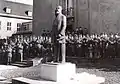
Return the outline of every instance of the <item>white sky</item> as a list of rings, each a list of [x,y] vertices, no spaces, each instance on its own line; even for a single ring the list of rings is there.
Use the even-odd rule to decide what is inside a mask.
[[[33,5],[33,0],[7,0],[5,1],[10,1],[22,3],[26,4]]]

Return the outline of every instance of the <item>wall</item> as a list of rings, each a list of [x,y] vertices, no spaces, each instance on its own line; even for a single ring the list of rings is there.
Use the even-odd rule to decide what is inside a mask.
[[[34,14],[33,12],[33,19],[34,17],[33,22],[33,29],[34,27],[33,31],[35,34],[36,35],[40,35],[43,31],[44,30],[50,30],[51,32],[52,26],[52,25],[54,17],[54,11],[56,6],[58,5],[59,1],[57,0],[34,0],[33,6],[34,4],[33,10]]]
[[[114,32],[112,33],[120,32],[120,1],[118,0],[74,0],[74,13],[75,19],[74,28],[79,27],[88,28],[89,32],[92,33],[100,33],[105,32],[109,33]],[[65,1],[59,0],[34,0],[34,20],[33,22],[35,34],[37,31],[37,36],[38,34],[39,36],[43,29],[49,29],[49,31],[52,27],[52,22],[54,18],[54,11],[55,7],[59,4],[61,4]]]
[[[76,16],[75,20],[77,21],[76,24],[79,28],[79,26],[83,27],[87,27],[88,29],[88,4],[87,0],[76,0],[76,6],[75,4],[76,8],[75,11],[76,9]]]
[[[76,0],[76,4],[75,11],[76,9],[75,15],[76,19],[75,17],[76,22],[75,24],[76,26],[80,26],[85,28],[85,27],[89,29],[91,33],[97,33],[108,32],[106,33],[114,32],[112,33],[120,32],[120,27],[119,29],[120,25],[120,1],[118,0]]]
[[[120,25],[120,1],[118,0],[98,0],[98,6],[97,4],[98,11],[97,12],[94,10],[91,11],[92,15],[91,13],[92,23],[92,24],[94,28],[96,27],[97,28],[98,27],[100,32],[109,32],[107,33],[114,32],[112,33],[120,32],[120,27],[119,29]],[[96,22],[95,24],[96,21],[94,20],[98,20],[97,26],[96,24],[95,26]],[[94,0],[91,1],[93,2]]]
[[[13,18],[0,17],[1,24],[0,35],[1,38],[6,38],[8,36],[13,36],[11,35],[17,31],[17,23],[27,22],[31,20],[26,20]],[[11,31],[7,30],[7,22],[11,22],[12,23],[11,26],[11,30],[9,30]]]

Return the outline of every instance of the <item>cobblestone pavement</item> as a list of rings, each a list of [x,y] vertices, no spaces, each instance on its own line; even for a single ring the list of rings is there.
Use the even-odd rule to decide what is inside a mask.
[[[105,80],[105,84],[120,84],[120,69],[116,69],[118,70],[114,69],[116,68],[114,65],[113,69],[115,70],[111,70],[109,68],[109,70],[105,68],[98,68],[92,67],[94,68],[90,67],[85,68],[87,67],[82,67],[82,64],[81,67],[77,68],[77,71],[78,73],[87,72],[91,74],[94,74],[98,76],[105,77],[106,81]],[[10,82],[12,78],[21,77],[31,78],[34,79],[38,80],[40,77],[39,68],[41,67],[38,65],[39,66],[35,66],[27,68],[16,68],[10,69],[0,70],[0,76],[7,78]]]

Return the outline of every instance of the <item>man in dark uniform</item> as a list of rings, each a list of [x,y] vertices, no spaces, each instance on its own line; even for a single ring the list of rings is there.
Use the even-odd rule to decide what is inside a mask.
[[[64,63],[65,62],[66,48],[65,41],[65,37],[66,23],[66,16],[62,14],[62,7],[60,6],[58,6],[55,11],[55,17],[56,15],[54,22],[53,21],[52,35],[52,41],[54,48],[53,47],[55,59],[56,62],[60,62]]]

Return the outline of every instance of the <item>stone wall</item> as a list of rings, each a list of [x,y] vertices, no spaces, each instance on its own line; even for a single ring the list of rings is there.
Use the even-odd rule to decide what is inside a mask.
[[[91,33],[100,33],[105,32],[109,33],[114,32],[112,33],[120,32],[120,27],[119,29],[120,23],[120,1],[118,0],[76,0],[76,6],[75,10],[77,11],[75,13],[76,17],[75,15],[76,23],[75,22],[76,26],[80,26],[86,28],[88,28],[89,29]]]

